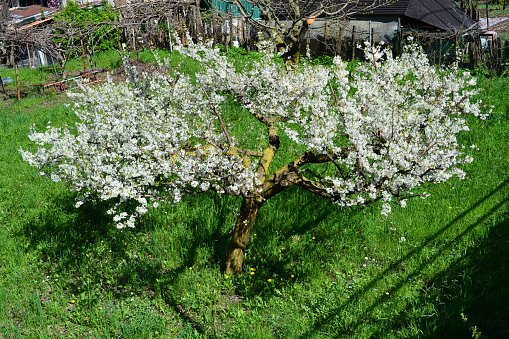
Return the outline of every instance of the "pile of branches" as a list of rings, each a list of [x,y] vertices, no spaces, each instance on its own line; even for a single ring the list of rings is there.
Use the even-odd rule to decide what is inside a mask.
[[[96,22],[59,20],[57,15],[54,20],[47,21],[42,24],[18,27],[9,24],[9,0],[1,0],[0,5],[3,3],[0,13],[0,59],[0,63],[12,64],[19,62],[21,57],[29,47],[34,48],[57,60],[61,65],[65,65],[70,58],[82,55],[84,53],[88,55],[94,52],[94,48],[100,39],[104,37],[113,30],[117,30],[119,34],[119,43],[131,49],[138,49],[141,43],[144,47],[163,47],[168,46],[170,26],[174,31],[185,31],[190,25],[190,20],[200,20],[199,13],[199,0],[177,0],[144,2],[140,0],[126,5],[110,8],[115,14],[115,20]],[[100,31],[102,35],[98,37],[94,33]],[[94,34],[97,38],[92,41]],[[120,45],[113,48],[121,48]]]

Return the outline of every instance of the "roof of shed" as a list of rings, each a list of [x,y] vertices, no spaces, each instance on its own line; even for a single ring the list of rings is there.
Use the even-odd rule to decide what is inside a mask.
[[[396,16],[405,17],[420,21],[432,26],[454,33],[468,30],[477,26],[477,23],[465,13],[455,4],[453,0],[322,0],[298,0],[300,15],[314,15],[322,9],[326,8],[328,12],[335,12],[343,9],[342,13],[354,13],[353,17],[368,16]],[[290,3],[286,0],[266,0],[274,10],[277,15],[291,17],[295,14]],[[205,0],[223,11],[231,11],[231,9],[227,10],[219,6],[230,6],[232,2],[225,0]],[[251,3],[248,1],[240,0],[243,3]],[[342,7],[347,4],[345,8]]]
[[[450,32],[464,31],[473,28],[477,23],[459,8],[452,0],[393,0],[388,3],[365,10],[360,9],[362,6],[366,7],[372,4],[374,0],[359,0],[359,9],[357,16],[372,15],[402,15],[410,18],[415,19]]]
[[[424,22],[429,25],[434,26],[449,32],[456,32],[468,30],[476,26],[476,22],[465,13],[455,4],[453,0],[329,0],[325,1],[313,0],[299,0],[300,10],[301,13],[312,13],[318,10],[323,6],[328,7],[331,13],[340,8],[346,3],[348,4],[343,12],[352,13],[354,17],[373,15],[396,16],[403,16]],[[292,12],[286,0],[270,0],[271,4],[280,15],[284,15]]]

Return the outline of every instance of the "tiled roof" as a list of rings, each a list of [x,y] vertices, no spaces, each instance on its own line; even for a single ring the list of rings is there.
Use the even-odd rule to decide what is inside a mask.
[[[45,12],[48,11],[54,11],[54,9],[49,8],[40,6],[38,5],[32,5],[30,6],[17,8],[10,11],[11,15],[12,16],[18,18],[25,18],[33,16],[39,14],[41,14],[41,10]]]

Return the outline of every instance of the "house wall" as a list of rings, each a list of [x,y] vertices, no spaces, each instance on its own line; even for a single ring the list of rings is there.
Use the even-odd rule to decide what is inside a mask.
[[[316,40],[323,41],[333,38],[337,38],[340,36],[345,39],[351,39],[353,34],[355,34],[355,40],[358,41],[373,39],[375,43],[382,41],[389,43],[394,39],[398,29],[398,17],[381,17],[357,18],[351,18],[347,21],[320,19],[315,20],[311,25],[309,36],[310,40]],[[373,35],[371,36],[370,31]]]
[[[24,50],[22,55],[20,55],[20,59],[17,63],[19,67],[36,68],[43,66],[46,66],[54,64],[58,62],[55,58],[47,54],[36,48],[32,47],[28,47],[28,48]]]
[[[369,39],[370,35],[370,30],[373,34],[372,38],[375,42],[379,42],[383,41],[388,43],[392,42],[395,37],[397,33],[398,27],[398,17],[394,16],[395,17],[388,17],[352,18],[349,22],[349,28],[352,32],[355,25],[356,35],[360,36],[358,40],[362,40]],[[351,37],[351,31],[350,34]]]

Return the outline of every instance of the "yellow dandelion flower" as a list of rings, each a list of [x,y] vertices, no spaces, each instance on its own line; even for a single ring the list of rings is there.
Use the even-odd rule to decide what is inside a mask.
[[[312,237],[313,241],[315,238],[316,237]]]
[[[256,271],[256,268],[250,268],[251,271]]]
[[[253,271],[249,273],[251,274],[249,275],[255,275],[255,272]]]
[[[192,270],[193,268],[194,267],[189,267],[189,270]]]
[[[266,281],[271,282],[273,281],[273,279],[269,279]]]
[[[99,309],[103,309],[101,305],[99,308]]]
[[[73,304],[77,301],[74,300],[69,301]]]
[[[292,278],[296,277],[292,274],[292,275],[289,276]]]
[[[225,278],[228,279],[230,277],[227,275],[225,275]]]

